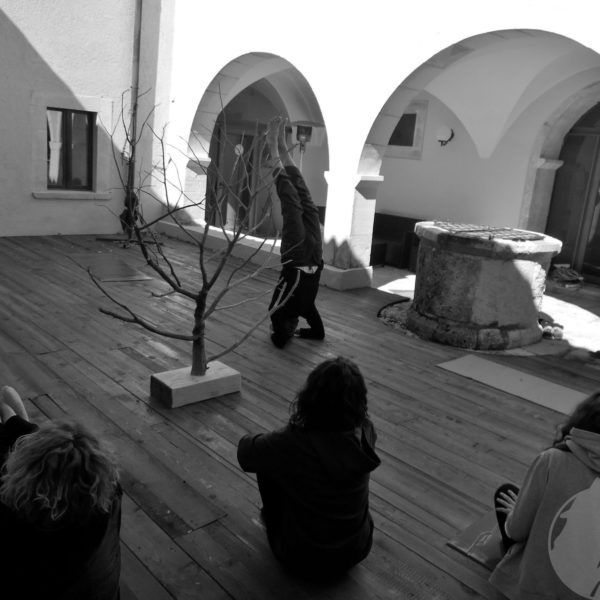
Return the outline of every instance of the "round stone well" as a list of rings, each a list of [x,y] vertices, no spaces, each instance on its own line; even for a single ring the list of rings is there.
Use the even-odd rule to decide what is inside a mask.
[[[420,239],[417,262],[414,300],[408,312],[406,328],[423,338],[463,348],[486,350],[513,348],[537,342],[543,337],[538,319],[545,287],[546,277],[552,257],[560,252],[562,242],[539,233],[515,229],[428,221],[415,224],[415,233]]]

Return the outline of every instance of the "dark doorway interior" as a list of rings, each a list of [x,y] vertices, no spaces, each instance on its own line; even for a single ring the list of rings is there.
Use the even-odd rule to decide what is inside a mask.
[[[264,132],[266,124],[255,122],[226,122],[219,120],[216,125],[210,152],[212,161],[208,171],[207,196],[207,223],[230,230],[236,229],[251,235],[262,237],[274,237],[278,233],[271,215],[272,203],[268,184],[268,164],[264,160]]]
[[[583,116],[566,135],[559,159],[565,162],[557,173],[554,186],[546,232],[550,236],[560,239],[563,243],[562,252],[555,258],[554,263],[566,263],[581,273],[588,282],[600,283],[600,102]]]

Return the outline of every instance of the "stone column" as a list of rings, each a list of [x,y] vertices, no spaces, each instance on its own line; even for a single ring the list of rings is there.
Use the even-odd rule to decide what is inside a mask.
[[[372,275],[372,268],[370,264],[370,256],[377,191],[383,180],[382,176],[365,175],[335,179],[329,174],[327,180],[329,185],[324,232],[324,259],[326,266],[321,279],[322,284],[338,289],[347,289],[370,286]],[[350,203],[347,198],[353,198]]]

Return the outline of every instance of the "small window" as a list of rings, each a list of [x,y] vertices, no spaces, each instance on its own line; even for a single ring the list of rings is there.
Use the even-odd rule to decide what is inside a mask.
[[[55,108],[48,108],[46,112],[47,118],[47,188],[55,189],[92,190],[93,128],[95,120],[95,113]]]
[[[393,146],[414,147],[417,113],[404,113],[395,128],[389,140],[388,144]]]
[[[412,102],[407,106],[401,116],[385,115],[390,128],[394,125],[394,128],[389,139],[387,148],[385,154],[386,158],[397,159],[406,159],[421,160],[423,149],[424,134],[428,105],[428,101],[424,99],[419,99]]]

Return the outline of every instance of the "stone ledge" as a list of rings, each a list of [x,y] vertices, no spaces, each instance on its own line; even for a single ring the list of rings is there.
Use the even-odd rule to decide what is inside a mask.
[[[561,252],[562,242],[545,234],[540,240],[514,240],[495,237],[492,231],[488,240],[484,236],[484,231],[479,237],[467,237],[451,232],[432,221],[424,221],[415,224],[415,234],[424,242],[428,242],[437,248],[446,251],[498,259],[509,258],[515,258],[528,259],[536,261],[545,255],[553,256]],[[517,229],[511,229],[515,232],[521,231],[525,234],[536,233]]]
[[[234,248],[233,255],[240,258],[278,270],[281,266],[280,259],[280,240],[269,240],[261,245],[264,239],[246,235]],[[326,264],[321,276],[321,285],[339,290],[346,290],[371,286],[373,270],[371,266],[345,269],[337,268]],[[201,240],[204,233],[204,225],[180,225],[164,220],[158,223],[156,228],[158,232],[174,238],[189,242],[193,240],[197,241]],[[206,242],[206,247],[212,250],[218,250],[224,247],[225,241],[224,233],[218,228],[211,227]]]
[[[273,239],[266,242],[261,238],[250,236],[246,236],[236,244],[233,251],[233,256],[272,268],[278,269],[280,265],[280,240]],[[157,231],[173,238],[188,242],[201,240],[204,234],[205,226],[195,224],[185,224],[179,225],[172,221],[162,220],[156,226]],[[223,231],[217,227],[210,227],[206,240],[206,248],[213,250],[219,250],[225,247],[226,241]]]
[[[58,189],[56,190],[50,190],[32,191],[32,197],[34,198],[44,200],[81,200],[90,201],[88,200],[98,201],[111,200],[112,196],[111,191],[101,192],[96,192],[88,190],[68,190]]]
[[[364,267],[344,269],[340,269],[330,265],[325,265],[321,277],[320,284],[340,291],[352,289],[367,287],[371,286],[373,271],[372,266]]]

